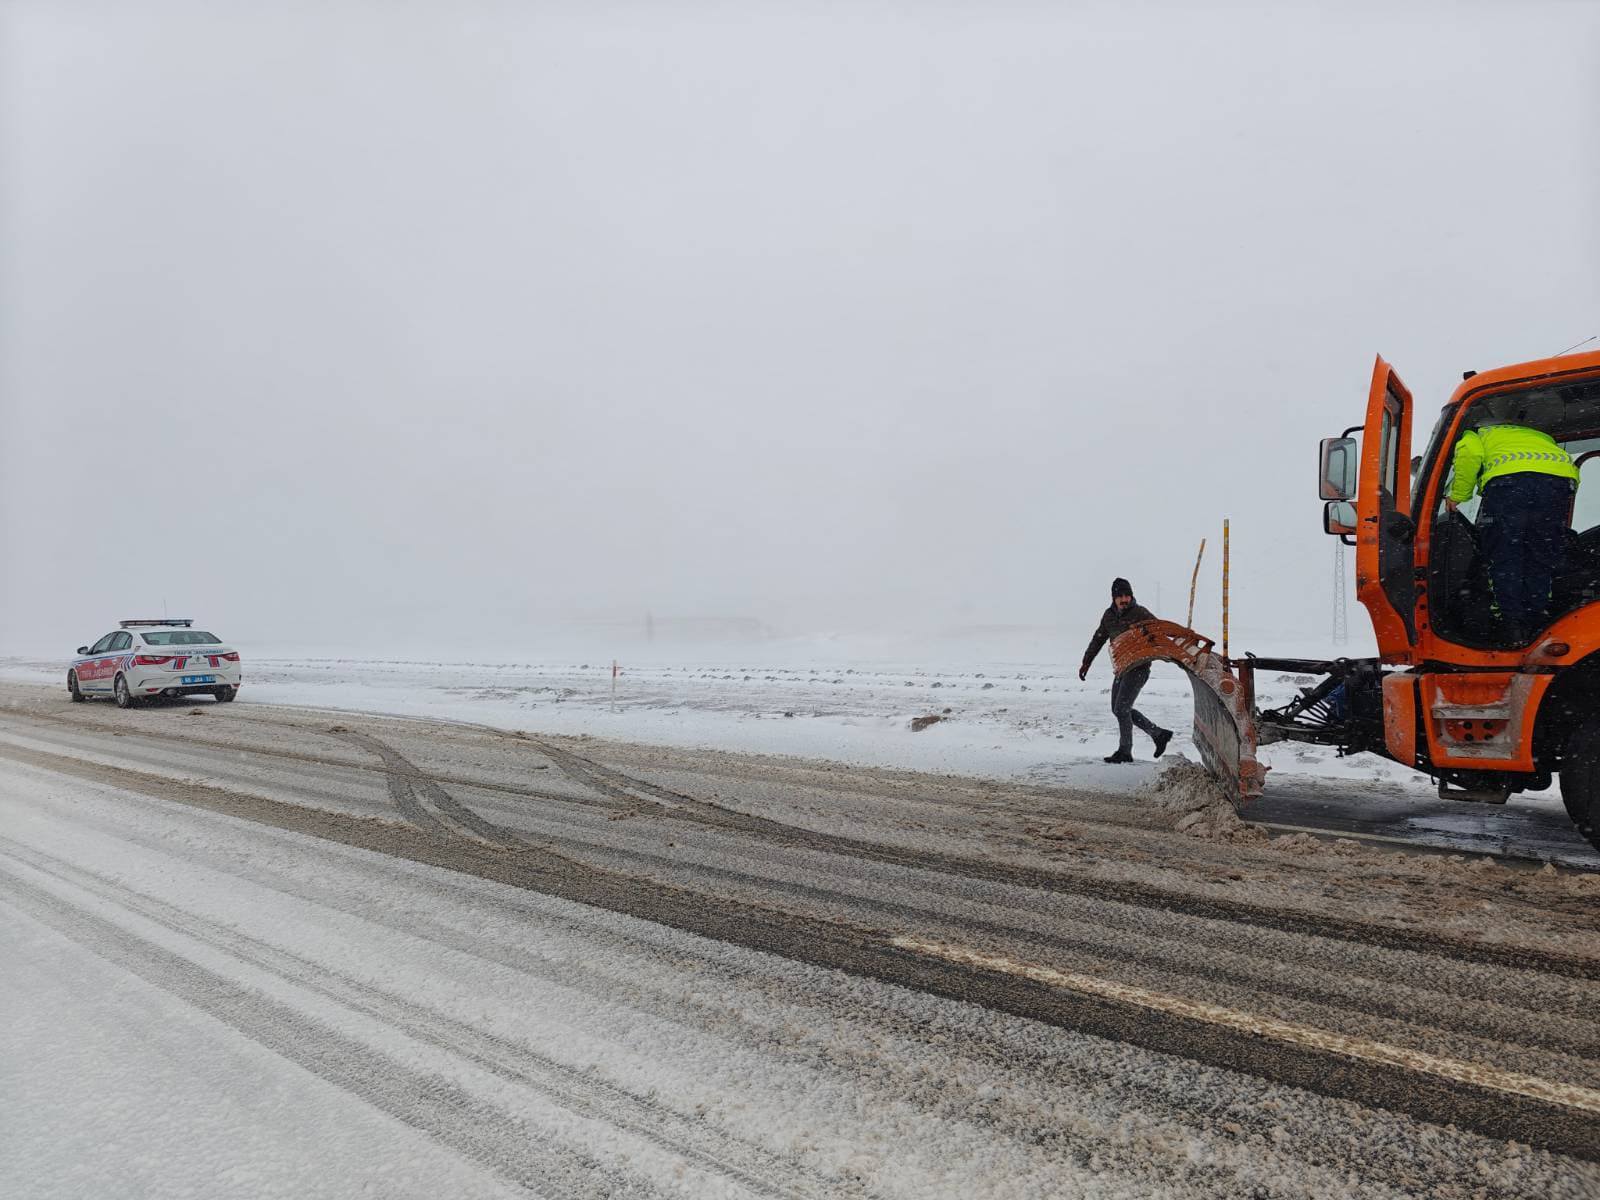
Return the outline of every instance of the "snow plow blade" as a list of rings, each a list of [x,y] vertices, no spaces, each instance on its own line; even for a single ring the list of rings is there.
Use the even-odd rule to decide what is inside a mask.
[[[1213,641],[1173,622],[1157,620],[1138,624],[1117,637],[1110,645],[1113,669],[1118,676],[1136,666],[1158,660],[1174,663],[1188,674],[1194,694],[1194,741],[1209,772],[1238,806],[1257,798],[1263,790],[1267,768],[1257,760],[1258,737],[1253,712],[1253,681],[1247,669],[1237,675],[1222,656],[1213,653]]]

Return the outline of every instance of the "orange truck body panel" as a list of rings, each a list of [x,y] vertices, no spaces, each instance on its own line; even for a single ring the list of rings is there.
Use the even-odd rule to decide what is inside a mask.
[[[1384,676],[1382,687],[1385,741],[1390,756],[1400,763],[1413,766],[1417,761],[1417,702],[1417,676],[1408,670]]]
[[[1433,765],[1440,768],[1534,772],[1533,735],[1538,703],[1554,678],[1550,675],[1515,672],[1497,672],[1466,675],[1435,673],[1420,676],[1423,722]]]

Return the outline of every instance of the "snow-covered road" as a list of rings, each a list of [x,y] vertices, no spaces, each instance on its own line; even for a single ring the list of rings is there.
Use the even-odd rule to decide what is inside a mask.
[[[791,755],[853,766],[881,767],[1134,795],[1150,787],[1163,766],[1146,757],[1150,742],[1139,734],[1135,764],[1114,767],[1101,761],[1115,741],[1109,707],[1109,669],[1102,660],[1085,682],[1049,663],[996,659],[953,648],[941,660],[901,663],[747,647],[744,657],[726,649],[693,662],[673,659],[624,665],[613,689],[610,662],[403,660],[302,654],[250,659],[241,702],[420,717],[547,734],[594,737],[669,747]],[[1372,755],[1339,757],[1331,747],[1280,743],[1260,752],[1270,769],[1266,793],[1250,816],[1275,829],[1310,827],[1451,852],[1493,854],[1600,870],[1600,856],[1574,829],[1554,789],[1518,794],[1503,808],[1438,800],[1428,777]],[[1178,668],[1158,663],[1139,707],[1175,733],[1167,756],[1194,760],[1191,686]],[[62,685],[65,666],[56,660],[0,657],[0,681]],[[1265,703],[1282,703],[1311,678],[1264,671],[1257,680]],[[931,716],[939,720],[913,733],[912,718]]]
[[[69,706],[54,688],[0,687],[0,875],[6,1026],[0,1192],[29,1196],[333,1195],[762,1196],[1594,1196],[1600,1115],[1600,877],[1406,857],[1295,839],[1185,837],[1149,798],[342,715],[257,705]]]

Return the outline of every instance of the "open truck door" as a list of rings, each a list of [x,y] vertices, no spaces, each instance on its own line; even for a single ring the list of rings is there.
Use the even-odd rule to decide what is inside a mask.
[[[1382,660],[1409,662],[1415,640],[1416,581],[1414,571],[1415,526],[1410,514],[1411,490],[1410,461],[1412,397],[1391,366],[1380,357],[1376,359],[1363,429],[1356,497],[1356,587],[1358,599],[1370,612]]]

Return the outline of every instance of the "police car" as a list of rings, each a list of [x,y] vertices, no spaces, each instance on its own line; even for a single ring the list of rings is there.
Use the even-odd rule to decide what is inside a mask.
[[[210,632],[194,629],[192,619],[165,619],[122,620],[119,629],[107,634],[92,646],[80,646],[68,672],[67,685],[73,703],[97,696],[112,696],[119,707],[130,708],[151,697],[208,694],[225,703],[233,700],[241,683],[241,655]]]

